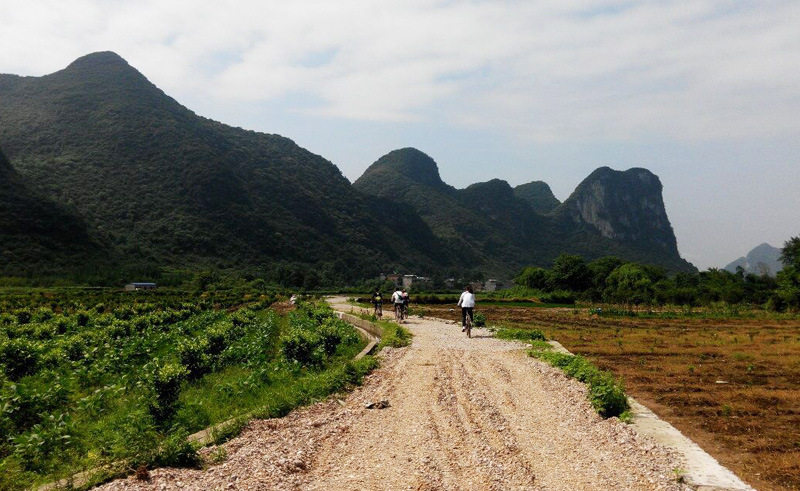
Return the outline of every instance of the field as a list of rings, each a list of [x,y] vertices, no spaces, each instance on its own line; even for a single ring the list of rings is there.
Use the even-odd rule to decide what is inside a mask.
[[[336,318],[327,307],[304,301],[296,310],[285,303],[277,310],[274,296],[231,291],[198,293],[181,291],[125,292],[110,290],[0,290],[0,435],[0,489],[21,489],[67,477],[81,471],[100,469],[98,480],[144,466],[201,465],[196,449],[185,437],[217,423],[246,414],[274,417],[357,382],[376,362],[368,357],[356,363],[350,361],[365,343],[352,327]],[[221,440],[231,435],[214,435]]]
[[[574,353],[583,355],[623,379],[628,393],[666,419],[757,489],[800,490],[800,321],[797,317],[742,311],[680,311],[631,314],[609,308],[600,314],[587,308],[561,308],[557,309],[488,305],[479,302],[477,310],[486,314],[488,324],[540,329],[551,339],[557,340]],[[456,320],[461,313],[446,305],[417,306],[417,312]]]

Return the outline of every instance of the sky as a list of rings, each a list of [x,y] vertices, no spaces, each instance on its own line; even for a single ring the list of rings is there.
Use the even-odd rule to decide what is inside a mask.
[[[115,51],[170,96],[200,115],[242,128],[282,135],[335,163],[352,182],[381,155],[402,147],[416,147],[437,160],[443,180],[458,188],[499,177],[514,185],[543,179],[562,202],[596,167],[645,167],[659,176],[664,186],[664,199],[682,256],[701,269],[724,266],[765,241],[777,247],[800,232],[800,27],[800,3],[795,0],[576,1],[556,0],[291,0],[0,0],[0,72],[38,77],[62,69],[79,56],[98,51]]]

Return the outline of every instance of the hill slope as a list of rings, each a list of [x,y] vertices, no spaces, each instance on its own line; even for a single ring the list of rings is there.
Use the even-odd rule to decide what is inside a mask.
[[[41,272],[52,272],[84,262],[93,258],[102,250],[101,244],[89,234],[86,224],[74,213],[40,195],[30,188],[11,166],[5,155],[0,149],[0,274],[11,274],[19,271],[23,265]]]
[[[507,274],[525,264],[547,265],[561,252],[578,254],[590,259],[608,255],[660,265],[672,270],[693,271],[693,266],[679,257],[675,238],[664,209],[660,182],[656,176],[643,169],[632,169],[623,173],[602,167],[588,177],[565,203],[559,204],[545,183],[532,183],[512,189],[506,182],[497,179],[458,190],[440,180],[437,164],[431,158],[416,149],[407,148],[391,152],[378,160],[354,183],[354,187],[366,193],[395,199],[413,207],[429,225],[436,235],[460,251],[470,251],[469,260],[489,265],[487,269],[495,274]]]
[[[297,146],[287,138],[234,128],[200,117],[174,101],[114,53],[104,52],[81,57],[64,70],[40,78],[0,75],[0,105],[5,109],[0,124],[0,139],[19,172],[44,192],[74,206],[92,227],[104,230],[125,257],[179,265],[213,264],[227,266],[255,265],[274,260],[312,264],[335,263],[337,274],[345,274],[355,267],[370,267],[370,274],[393,265],[416,263],[428,266],[442,258],[436,240],[421,220],[410,213],[397,211],[399,205],[357,193],[332,163]],[[403,216],[402,220],[387,221],[388,216]]]

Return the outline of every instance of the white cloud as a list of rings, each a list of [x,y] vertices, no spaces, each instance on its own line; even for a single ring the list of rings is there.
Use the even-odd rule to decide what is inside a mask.
[[[0,22],[0,71],[43,75],[92,50],[115,49],[164,90],[181,99],[183,94],[216,98],[218,103],[278,101],[290,95],[299,110],[327,117],[383,121],[417,121],[435,119],[476,128],[490,128],[535,141],[558,141],[654,137],[696,140],[750,136],[781,137],[800,130],[800,29],[800,3],[789,1],[744,2],[725,0],[530,2],[511,0],[481,1],[394,1],[360,0],[240,1],[72,0],[33,0],[4,6]]]

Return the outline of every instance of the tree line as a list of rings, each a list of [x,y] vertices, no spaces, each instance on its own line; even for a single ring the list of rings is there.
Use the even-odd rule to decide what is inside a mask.
[[[589,262],[577,255],[563,254],[556,258],[551,268],[526,267],[515,278],[516,284],[549,293],[560,292],[568,293],[580,300],[630,305],[675,305],[706,306],[716,302],[757,306],[773,311],[800,310],[800,237],[794,237],[785,242],[780,256],[784,267],[775,278],[765,275],[748,274],[741,267],[734,273],[714,267],[702,272],[669,274],[664,268],[622,260],[616,257],[605,257]]]

